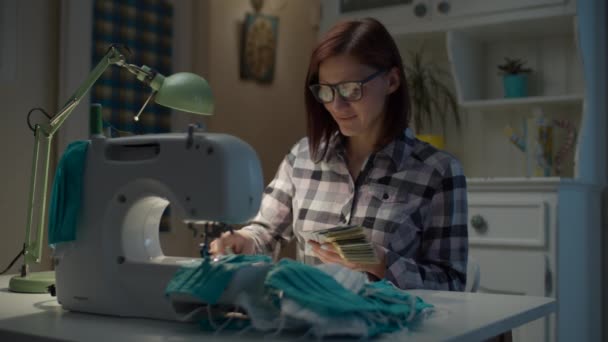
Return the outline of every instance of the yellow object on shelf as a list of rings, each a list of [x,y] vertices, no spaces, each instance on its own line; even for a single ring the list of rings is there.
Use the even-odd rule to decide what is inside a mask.
[[[422,141],[426,142],[430,144],[438,149],[444,149],[445,145],[445,141],[443,136],[441,135],[420,134],[415,136]]]

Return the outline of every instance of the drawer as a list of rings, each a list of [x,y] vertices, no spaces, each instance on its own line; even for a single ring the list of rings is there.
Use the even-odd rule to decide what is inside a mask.
[[[489,247],[471,247],[470,254],[471,261],[479,266],[480,273],[479,292],[503,294],[537,296],[549,296],[553,294],[552,283],[552,274],[547,256],[544,252],[532,250],[522,250],[496,249]]]
[[[511,250],[503,248],[498,249],[490,247],[471,247],[470,252],[470,261],[479,264],[480,279],[478,292],[511,295],[543,296],[555,296],[552,287],[552,274],[547,255],[543,252],[534,250],[516,249]],[[546,342],[550,340],[551,330],[554,326],[555,318],[553,314],[549,319],[543,318],[521,326],[512,330],[513,342],[519,342],[535,341]]]
[[[468,208],[468,223],[469,241],[470,245],[489,246],[511,246],[534,247],[543,247],[547,245],[548,213],[547,204],[541,200],[509,199],[480,199],[470,198]]]

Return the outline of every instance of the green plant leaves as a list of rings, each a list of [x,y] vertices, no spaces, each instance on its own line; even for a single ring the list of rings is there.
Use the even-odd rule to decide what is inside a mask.
[[[456,98],[451,90],[442,80],[451,76],[448,72],[440,68],[435,64],[431,62],[425,62],[423,59],[423,50],[415,52],[409,52],[410,62],[405,64],[406,77],[408,81],[408,85],[412,109],[412,118],[414,122],[416,132],[419,133],[426,128],[433,127],[435,120],[439,120],[442,129],[445,134],[447,117],[451,112],[457,126],[461,124],[459,107]]]
[[[525,60],[517,58],[512,59],[512,58],[505,57],[505,63],[497,66],[500,74],[505,75],[512,75],[525,73],[529,73],[533,70],[529,68],[524,68],[524,66],[527,62]]]

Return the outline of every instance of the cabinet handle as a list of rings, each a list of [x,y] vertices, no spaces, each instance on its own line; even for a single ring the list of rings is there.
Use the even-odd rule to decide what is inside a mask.
[[[418,17],[423,17],[426,15],[427,11],[427,6],[423,3],[418,3],[414,8],[414,14]]]
[[[553,291],[552,273],[551,269],[548,255],[545,255],[545,291],[546,291],[545,295],[547,296],[551,296]]]
[[[442,14],[447,14],[450,10],[451,7],[449,2],[447,1],[442,1],[438,3],[437,8],[438,12]]]
[[[501,290],[493,289],[479,285],[478,292],[494,294],[514,295],[517,295],[522,296],[527,294],[525,292],[515,291],[505,290]]]
[[[481,233],[485,233],[487,231],[488,227],[486,220],[481,215],[477,214],[473,215],[470,221],[471,224],[473,228],[477,231]]]

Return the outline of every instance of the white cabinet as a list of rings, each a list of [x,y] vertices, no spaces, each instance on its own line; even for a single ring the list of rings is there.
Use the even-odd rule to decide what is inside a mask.
[[[532,18],[574,14],[576,1],[572,0],[322,0],[321,32],[326,31],[332,24],[344,19],[367,17],[374,17],[380,19],[393,34],[406,34],[416,32],[424,32],[446,30],[451,28],[527,18]]]
[[[524,10],[554,6],[562,6],[567,4],[568,0],[511,0],[507,1],[503,0],[436,0],[435,10],[441,15],[458,16],[468,16],[479,15],[520,10]]]
[[[534,181],[469,179],[468,201],[469,205],[469,239],[470,257],[480,266],[480,275],[479,292],[520,295],[556,297],[556,278],[555,274],[557,255],[556,245],[558,190],[561,181],[557,178]],[[555,341],[555,314],[538,320],[513,330],[513,341]]]
[[[387,6],[382,5],[383,1],[379,1],[377,6],[360,6],[366,9],[345,11],[344,4],[350,2],[347,0],[330,0],[321,2],[322,8],[322,17],[320,31],[324,32],[332,25],[341,20],[364,17],[369,17],[382,18],[382,22],[389,28],[399,28],[399,30],[414,30],[419,27],[428,25],[431,19],[433,8],[433,0],[419,0],[403,1],[399,4]],[[368,1],[367,4],[373,3]]]
[[[479,292],[555,297],[559,303],[557,313],[527,324],[513,331],[513,341],[571,341],[577,333],[584,334],[579,340],[583,341],[592,340],[599,328],[594,312],[599,307],[592,297],[598,293],[599,275],[590,272],[599,265],[590,250],[596,250],[599,243],[599,233],[592,229],[584,229],[599,221],[597,206],[600,202],[600,188],[558,178],[520,179],[472,179],[468,180],[470,256],[480,266]]]

